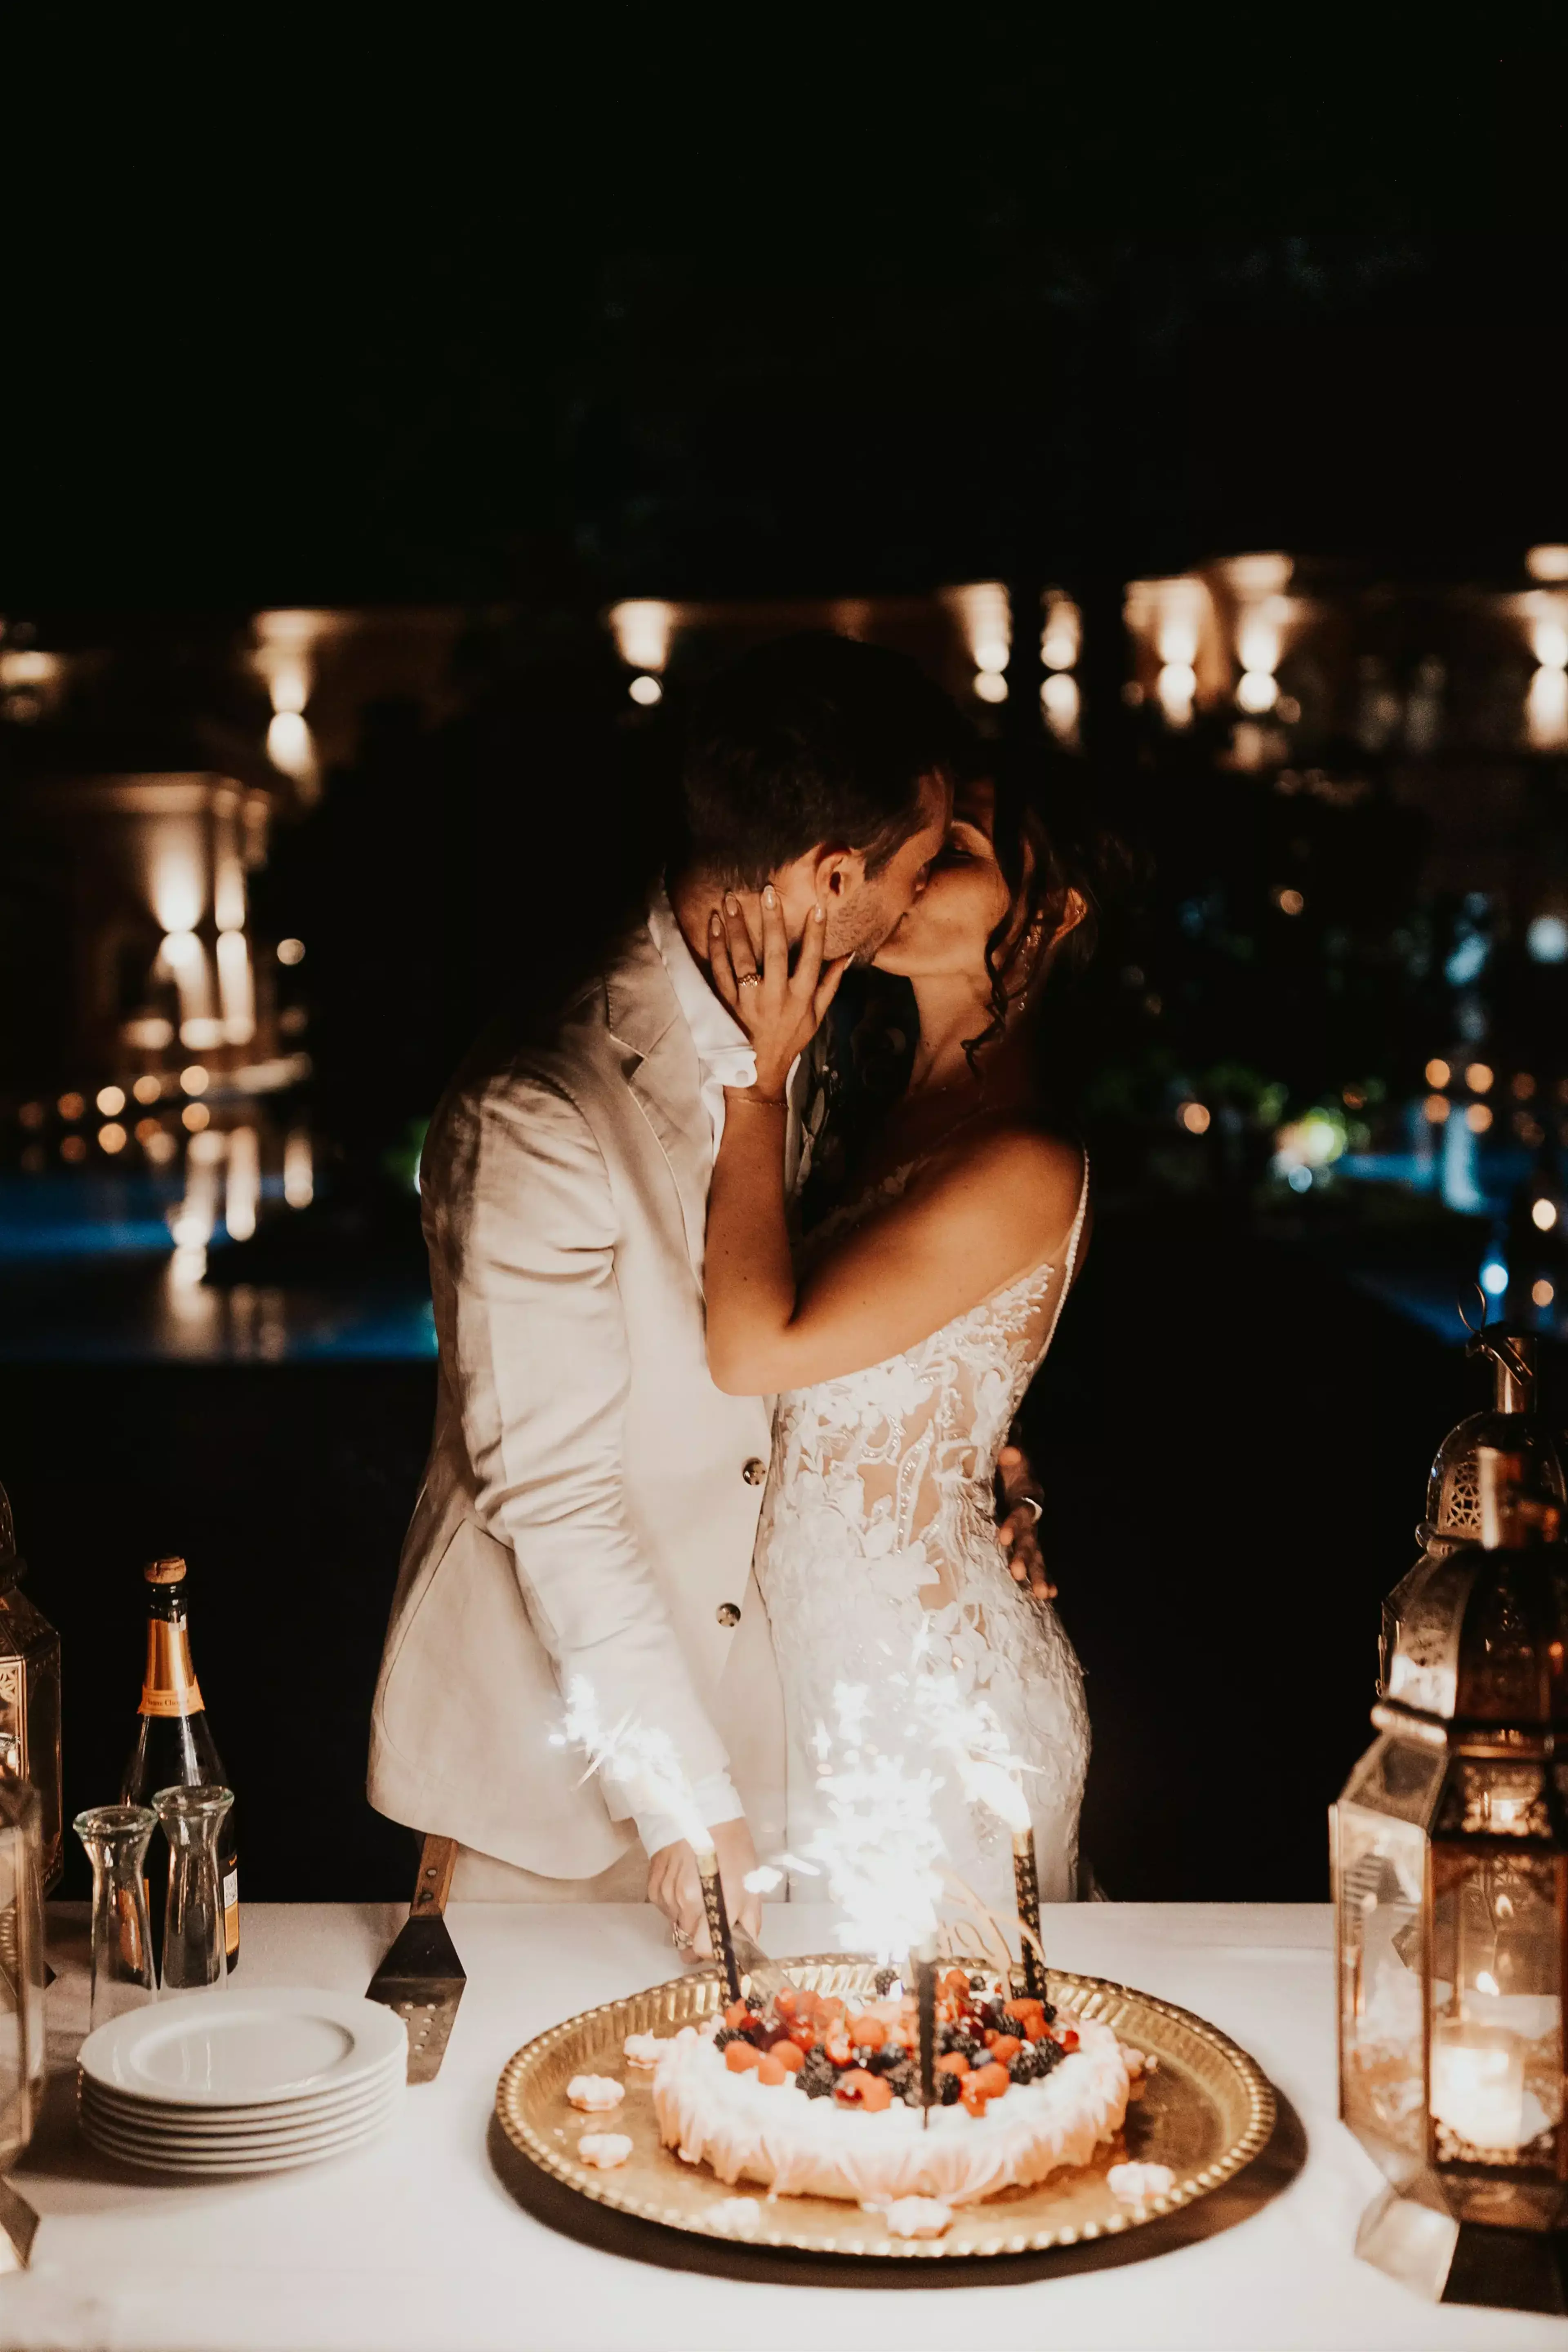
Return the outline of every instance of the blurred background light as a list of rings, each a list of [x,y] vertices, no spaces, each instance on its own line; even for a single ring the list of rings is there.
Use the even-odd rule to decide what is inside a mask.
[[[1451,1072],[1448,1063],[1439,1057],[1434,1057],[1426,1064],[1425,1076],[1428,1086],[1434,1088],[1446,1087],[1449,1083]]]
[[[1494,1073],[1491,1066],[1479,1060],[1466,1066],[1464,1074],[1465,1083],[1471,1091],[1478,1094],[1483,1094],[1490,1090],[1494,1081]]]
[[[1507,1290],[1509,1278],[1507,1265],[1498,1259],[1490,1258],[1482,1265],[1479,1276],[1481,1286],[1490,1297],[1500,1297]]]
[[[193,1135],[204,1130],[210,1122],[211,1114],[204,1103],[193,1102],[187,1105],[181,1113],[182,1124]]]
[[[61,1119],[68,1122],[74,1122],[82,1117],[86,1108],[86,1098],[78,1092],[70,1091],[61,1095],[57,1103],[57,1113]]]
[[[1424,1107],[1424,1116],[1428,1122],[1434,1125],[1443,1124],[1449,1117],[1450,1107],[1447,1097],[1440,1094],[1432,1094],[1427,1097]]]
[[[131,1091],[138,1103],[147,1104],[159,1100],[162,1091],[162,1081],[158,1077],[148,1073],[137,1078],[133,1083]]]
[[[1009,690],[1007,677],[998,670],[980,669],[976,672],[973,681],[973,691],[977,698],[989,705],[996,705],[1006,701]]]
[[[1277,681],[1269,670],[1249,668],[1244,670],[1237,688],[1237,702],[1243,710],[1255,715],[1266,712],[1274,707],[1278,699]]]
[[[1160,668],[1156,681],[1156,690],[1164,715],[1168,724],[1180,729],[1191,721],[1197,686],[1196,672],[1189,662],[1166,661]]]
[[[181,1070],[179,1082],[182,1088],[187,1095],[197,1096],[204,1094],[207,1089],[210,1082],[210,1074],[203,1065],[193,1064]]]
[[[1187,1101],[1181,1106],[1178,1115],[1182,1125],[1188,1132],[1197,1135],[1205,1134],[1211,1123],[1211,1115],[1207,1107],[1197,1101]]]
[[[645,672],[662,672],[667,664],[674,618],[674,607],[660,599],[628,600],[616,604],[609,614],[609,622],[621,661],[630,669]],[[635,682],[632,689],[634,699],[658,699],[637,695]]]
[[[304,1129],[297,1129],[290,1132],[285,1142],[283,1168],[284,1200],[290,1208],[302,1208],[309,1205],[313,1198],[313,1157],[310,1137]]]
[[[1556,1202],[1545,1197],[1538,1197],[1532,1203],[1531,1214],[1532,1222],[1540,1231],[1548,1231],[1557,1223],[1558,1212]]]
[[[1473,1133],[1481,1134],[1489,1131],[1493,1123],[1493,1114],[1490,1107],[1481,1103],[1474,1103],[1468,1107],[1465,1115],[1467,1123]]]
[[[639,706],[651,708],[660,703],[663,698],[663,689],[658,679],[650,674],[643,673],[632,677],[628,688],[629,697]]]
[[[276,953],[278,962],[287,967],[297,966],[305,959],[306,950],[303,942],[297,938],[284,938],[277,943]]]
[[[1082,641],[1081,615],[1075,604],[1063,596],[1051,601],[1041,639],[1041,660],[1046,669],[1055,672],[1069,670],[1077,663]]]
[[[1539,963],[1553,964],[1568,961],[1568,920],[1558,913],[1538,915],[1529,924],[1526,936],[1527,951],[1531,960]]]
[[[112,1156],[124,1149],[127,1141],[127,1131],[122,1125],[111,1122],[102,1127],[98,1133],[98,1141],[100,1149]]]
[[[1568,545],[1542,544],[1527,550],[1526,567],[1531,578],[1543,583],[1568,582]]]
[[[1555,1296],[1553,1284],[1546,1278],[1539,1278],[1532,1284],[1531,1296],[1533,1304],[1542,1307],[1552,1305]]]
[[[1080,691],[1076,679],[1065,670],[1050,672],[1042,681],[1040,688],[1041,704],[1047,722],[1055,737],[1064,743],[1071,743],[1076,735],[1080,711]]]
[[[117,1086],[110,1085],[99,1089],[96,1097],[96,1106],[100,1114],[110,1118],[124,1109],[126,1098],[123,1090]]]

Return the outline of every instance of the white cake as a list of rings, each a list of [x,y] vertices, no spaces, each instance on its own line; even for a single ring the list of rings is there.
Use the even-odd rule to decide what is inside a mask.
[[[766,2184],[774,2194],[824,2196],[872,2204],[920,2196],[955,2206],[972,2203],[1014,2186],[1034,2185],[1061,2168],[1086,2165],[1121,2129],[1129,2096],[1129,2073],[1113,2031],[1092,2021],[1074,2019],[1078,2047],[1043,2080],[1015,2084],[976,2114],[960,2103],[922,2109],[898,2100],[874,2113],[803,2094],[791,2074],[779,2083],[760,2079],[758,2071],[732,2072],[713,2038],[717,2024],[686,2028],[665,2048],[653,2076],[653,2097],[663,2142],[688,2163],[705,2163],[727,2185],[744,2179]]]

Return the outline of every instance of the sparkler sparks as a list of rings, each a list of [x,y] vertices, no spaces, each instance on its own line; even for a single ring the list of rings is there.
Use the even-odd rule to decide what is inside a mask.
[[[935,1933],[943,1842],[933,1814],[932,1798],[942,1783],[928,1769],[911,1773],[902,1758],[883,1753],[868,1740],[867,1694],[863,1686],[840,1684],[833,1690],[841,1754],[832,1761],[834,1740],[821,1725],[815,1741],[821,1764],[817,1790],[830,1817],[806,1843],[805,1855],[823,1870],[830,1896],[841,1915],[835,1930],[842,1948],[871,1950],[883,1964],[901,1960]]]
[[[698,1812],[682,1761],[668,1735],[627,1715],[612,1728],[604,1727],[594,1692],[587,1678],[577,1675],[567,1687],[567,1707],[560,1730],[549,1735],[551,1746],[581,1746],[590,1759],[584,1780],[598,1772],[615,1783],[643,1810],[661,1811],[675,1822],[698,1855],[714,1852],[712,1831]]]

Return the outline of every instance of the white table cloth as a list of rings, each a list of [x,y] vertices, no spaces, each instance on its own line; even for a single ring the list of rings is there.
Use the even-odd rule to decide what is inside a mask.
[[[1084,1905],[1047,1912],[1047,1946],[1058,1965],[1121,1980],[1198,2011],[1252,2053],[1296,2110],[1308,2136],[1305,2167],[1273,2201],[1225,2232],[1124,2267],[1001,2284],[914,2283],[871,2286],[762,2283],[632,2260],[547,2229],[507,2193],[490,2160],[486,2137],[497,2076],[517,2046],[564,2014],[676,1973],[659,1920],[647,1907],[465,1906],[449,1916],[469,1981],[441,2076],[409,2094],[392,2137],[367,2152],[288,2175],[213,2185],[172,2184],[117,2169],[88,2150],[74,2129],[71,2061],[86,2021],[82,1967],[69,1958],[49,1997],[54,2084],[43,2127],[15,2180],[42,2216],[29,2273],[0,2278],[0,2347],[83,2352],[942,2352],[983,2343],[988,2352],[1564,2352],[1562,2321],[1457,2306],[1431,2307],[1353,2257],[1354,2231],[1380,2179],[1335,2116],[1330,1913],[1326,1906]],[[362,1989],[402,1914],[395,1906],[247,1906],[243,1965],[246,1981]],[[780,1956],[831,1948],[831,1914],[802,1904],[769,1908],[764,1937]]]

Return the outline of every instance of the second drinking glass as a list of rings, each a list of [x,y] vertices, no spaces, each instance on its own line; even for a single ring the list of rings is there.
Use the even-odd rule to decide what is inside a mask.
[[[143,1806],[100,1806],[79,1813],[73,1823],[92,1864],[90,2028],[94,2029],[154,1997],[155,1982],[144,1872],[146,1850],[156,1824],[154,1814]]]
[[[170,1845],[170,1862],[162,1952],[162,1981],[164,1991],[194,1990],[224,1983],[226,1974],[224,1904],[218,1841],[221,1825],[235,1799],[227,1788],[207,1784],[163,1789],[155,1794],[152,1803]]]

